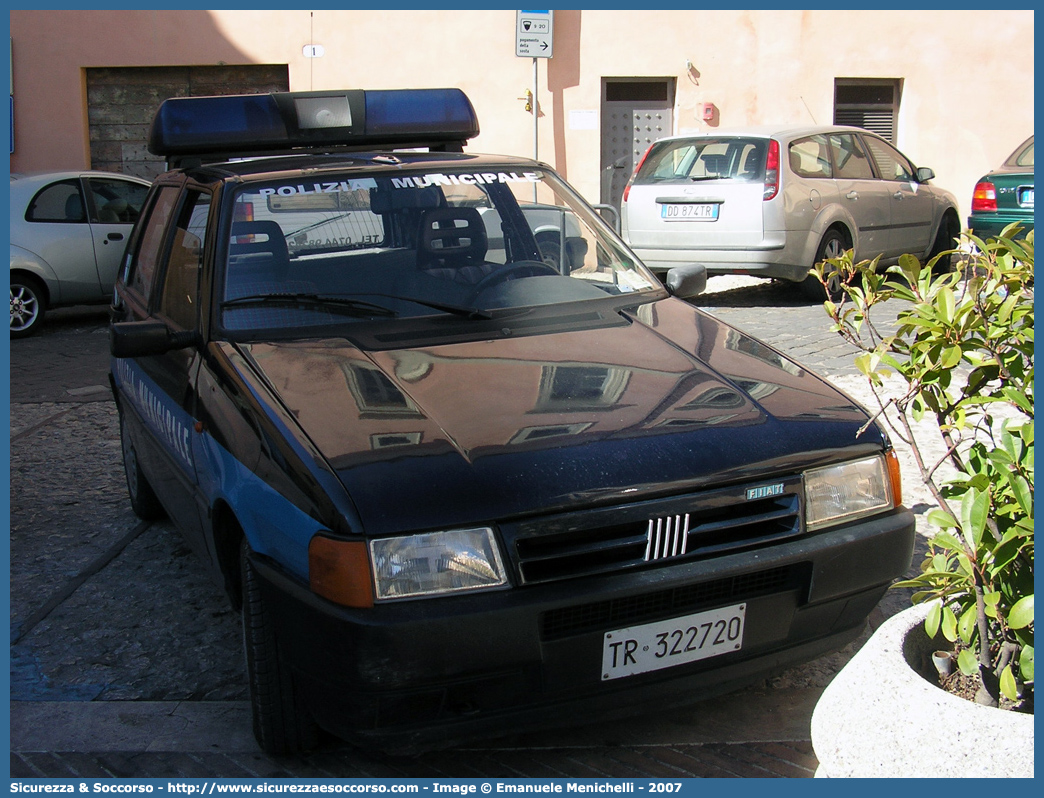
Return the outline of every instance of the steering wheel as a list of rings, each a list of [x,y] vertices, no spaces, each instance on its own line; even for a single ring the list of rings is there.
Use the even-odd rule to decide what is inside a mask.
[[[537,276],[542,274],[560,276],[560,272],[553,267],[543,262],[526,260],[506,264],[491,272],[474,285],[468,301],[472,301],[492,286],[497,285],[516,276]]]

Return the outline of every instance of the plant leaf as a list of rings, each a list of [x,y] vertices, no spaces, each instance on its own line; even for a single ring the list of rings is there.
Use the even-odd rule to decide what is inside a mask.
[[[1014,629],[1021,629],[1026,627],[1033,623],[1034,617],[1034,595],[1030,594],[1018,600],[1012,608],[1008,616],[1008,625]]]
[[[989,494],[973,488],[966,493],[962,500],[961,507],[961,513],[962,529],[967,543],[973,552],[977,548],[986,524],[989,508]]]
[[[1000,678],[1000,690],[1004,696],[1013,701],[1017,701],[1020,698],[1018,689],[1012,669],[1009,663],[1004,669]]]
[[[958,665],[962,673],[967,676],[976,676],[979,672],[979,665],[978,661],[973,653],[970,649],[963,649],[958,656]]]
[[[1033,681],[1034,677],[1034,647],[1030,645],[1026,645],[1022,649],[1019,660],[1020,672],[1025,681]]]
[[[942,609],[941,604],[935,603],[930,608],[925,620],[925,630],[929,638],[934,638],[938,632],[942,615]]]
[[[951,608],[948,606],[943,608],[941,626],[944,637],[951,642],[955,642],[957,638],[957,619]]]

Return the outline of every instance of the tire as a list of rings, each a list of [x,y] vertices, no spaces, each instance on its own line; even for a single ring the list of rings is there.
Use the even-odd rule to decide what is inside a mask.
[[[260,579],[250,560],[250,548],[244,539],[240,547],[240,566],[242,597],[242,617],[243,639],[255,738],[263,751],[270,756],[282,756],[302,753],[317,747],[320,737],[320,730],[296,694],[293,676],[286,656],[276,639],[274,625],[261,588]]]
[[[929,261],[941,253],[958,247],[955,240],[960,234],[959,224],[950,216],[944,216],[940,223],[940,227],[935,240],[928,254]],[[933,269],[934,274],[952,272],[954,268],[953,263],[953,254],[940,260]]]
[[[41,284],[30,276],[11,276],[10,287],[10,338],[14,339],[27,337],[37,332],[44,318],[46,307],[46,294]]]
[[[832,270],[828,270],[826,274],[828,279],[828,288],[824,289],[823,285],[818,279],[816,275],[809,274],[800,284],[803,293],[810,298],[818,301],[833,300],[839,299],[843,293],[837,279]],[[840,232],[835,229],[830,229],[826,233],[820,243],[813,266],[827,259],[840,257],[848,247],[844,238]]]
[[[136,452],[126,427],[126,420],[120,412],[120,428],[121,444],[125,474],[132,509],[136,516],[145,521],[153,521],[163,517],[165,512],[149,482],[140,469]]]

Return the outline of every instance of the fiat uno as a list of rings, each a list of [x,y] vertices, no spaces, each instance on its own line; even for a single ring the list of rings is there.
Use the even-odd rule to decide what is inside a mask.
[[[169,515],[240,610],[255,735],[271,755],[306,750],[324,730],[373,748],[413,751],[551,724],[698,701],[840,647],[857,635],[885,590],[911,564],[913,515],[901,505],[897,460],[883,432],[854,401],[779,352],[685,302],[706,285],[703,267],[684,263],[659,282],[584,200],[542,162],[463,152],[480,130],[472,105],[459,89],[319,92],[169,99],[159,106],[148,145],[172,167],[156,180],[129,242],[111,308],[111,373],[131,505],[143,519]]]

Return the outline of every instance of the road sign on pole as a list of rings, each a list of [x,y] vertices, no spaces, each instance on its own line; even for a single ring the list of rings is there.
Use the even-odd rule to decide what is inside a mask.
[[[527,11],[521,10],[517,12],[516,33],[516,57],[551,58],[553,53],[553,11],[547,10],[533,10]]]

